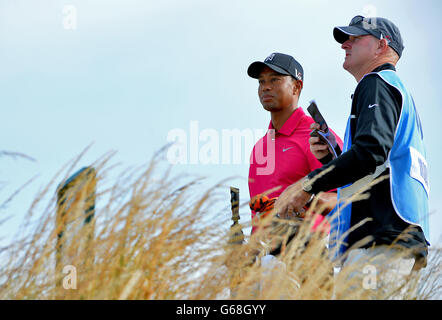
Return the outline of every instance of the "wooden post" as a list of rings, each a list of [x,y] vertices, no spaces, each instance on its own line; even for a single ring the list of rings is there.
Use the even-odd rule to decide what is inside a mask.
[[[78,276],[81,277],[82,271],[93,263],[94,257],[90,243],[94,236],[95,222],[94,215],[95,209],[96,187],[96,170],[92,167],[84,167],[76,172],[57,188],[57,209],[56,220],[57,234],[56,257],[56,269],[57,275],[62,275],[63,268],[70,265],[76,268]]]
[[[242,226],[240,225],[238,221],[240,220],[239,209],[239,189],[234,187],[230,187],[231,197],[231,207],[233,224],[231,226],[231,232],[229,242],[231,244],[242,244],[244,241],[244,235],[242,230]]]
[[[241,224],[239,224],[240,217],[239,212],[239,189],[234,187],[230,187],[231,199],[231,208],[233,224],[231,225],[229,238],[228,242],[228,246],[227,265],[229,269],[229,280],[230,294],[231,298],[235,298],[237,295],[237,287],[241,280],[241,269],[242,269],[240,265],[242,245],[244,242],[244,236]]]

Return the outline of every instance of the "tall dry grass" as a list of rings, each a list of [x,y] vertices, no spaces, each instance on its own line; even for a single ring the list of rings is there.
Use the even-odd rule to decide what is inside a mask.
[[[343,269],[336,275],[325,248],[326,239],[322,236],[310,234],[311,223],[308,219],[298,224],[270,217],[252,237],[247,236],[244,245],[233,244],[232,235],[236,230],[230,230],[229,206],[220,202],[229,191],[226,180],[206,190],[201,189],[200,178],[173,174],[172,168],[161,168],[162,157],[160,152],[148,165],[124,170],[116,178],[112,178],[118,167],[111,165],[112,154],[106,155],[92,165],[96,170],[96,179],[85,179],[81,187],[71,194],[57,211],[56,182],[67,178],[78,164],[82,154],[66,168],[62,169],[34,199],[14,242],[1,250],[2,262],[0,272],[0,299],[341,299],[390,298],[397,292],[396,288],[379,293],[364,289],[347,275],[361,267],[356,265]],[[431,299],[439,291],[441,252],[437,252],[425,271],[413,273],[407,283],[408,299]],[[97,185],[97,206],[91,223],[84,225],[84,210],[89,196],[87,190]],[[282,243],[281,254],[267,265],[261,263],[267,252],[278,243]],[[287,239],[294,227],[299,228],[298,235],[287,245]],[[69,225],[61,239],[58,235],[65,224]],[[310,209],[317,212],[322,209],[314,206]],[[243,214],[248,214],[247,208],[243,205]],[[278,227],[264,228],[272,223]],[[60,211],[66,213],[60,218]]]

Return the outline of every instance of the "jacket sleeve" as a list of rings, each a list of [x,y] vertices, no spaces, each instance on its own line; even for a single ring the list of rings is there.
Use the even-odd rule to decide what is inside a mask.
[[[321,176],[314,182],[312,192],[316,193],[343,186],[356,181],[365,176],[374,172],[377,166],[383,164],[387,159],[394,141],[395,130],[399,119],[402,101],[400,94],[396,89],[385,82],[378,76],[374,74],[365,77],[359,84],[355,92],[351,113],[352,145],[348,151],[341,154],[338,158],[331,161],[322,167],[310,173],[308,177],[312,178],[332,166],[334,167],[331,171]]]

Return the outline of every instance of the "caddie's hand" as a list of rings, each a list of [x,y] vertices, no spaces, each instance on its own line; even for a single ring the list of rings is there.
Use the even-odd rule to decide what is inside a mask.
[[[276,211],[281,218],[288,219],[296,217],[303,217],[305,212],[303,208],[304,206],[309,200],[312,195],[302,190],[302,179],[297,182],[291,185],[285,189],[283,193],[279,196],[275,203],[274,207]]]
[[[330,213],[335,207],[337,203],[337,193],[335,192],[321,192],[314,197],[317,198],[317,204],[316,204],[318,208],[323,208],[324,210],[320,213],[325,216],[326,215]]]
[[[311,137],[309,138],[310,150],[312,153],[318,160],[323,158],[329,154],[329,151],[327,145],[321,142],[319,137]],[[318,129],[319,131],[320,126],[318,123],[313,123],[309,126],[311,130]]]

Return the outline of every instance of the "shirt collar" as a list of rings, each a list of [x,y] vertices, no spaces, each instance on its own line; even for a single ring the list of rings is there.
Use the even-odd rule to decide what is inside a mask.
[[[379,66],[372,71],[373,72],[379,72],[383,70],[391,70],[396,71],[396,70],[393,64],[389,63],[386,63],[384,64],[380,66]]]
[[[385,70],[391,70],[396,72],[396,69],[394,65],[390,63],[385,63],[381,65],[372,70],[371,73],[377,73],[378,72]],[[369,74],[371,74],[370,73],[366,73],[359,81],[358,84]],[[353,93],[351,97],[353,100]]]
[[[302,118],[305,114],[301,107],[298,107],[291,115],[286,121],[278,132],[276,133],[281,134],[286,136],[290,136],[294,130],[298,127]],[[272,122],[271,120],[268,129],[274,129]]]

